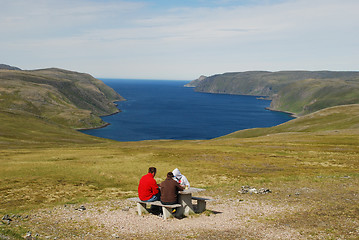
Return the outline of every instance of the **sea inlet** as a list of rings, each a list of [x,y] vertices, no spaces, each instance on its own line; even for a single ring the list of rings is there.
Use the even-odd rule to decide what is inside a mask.
[[[161,139],[192,140],[196,140],[211,139],[231,133],[238,130],[262,127],[269,127],[281,124],[292,119],[290,115],[286,113],[267,110],[266,108],[270,106],[270,101],[253,96],[215,94],[195,92],[193,88],[188,88],[183,86],[189,82],[187,81],[108,79],[100,79],[106,84],[111,87],[126,99],[126,101],[117,102],[120,113],[102,118],[105,122],[110,123],[107,127],[96,129],[86,130],[82,130],[83,133],[99,137],[122,141],[156,140]]]

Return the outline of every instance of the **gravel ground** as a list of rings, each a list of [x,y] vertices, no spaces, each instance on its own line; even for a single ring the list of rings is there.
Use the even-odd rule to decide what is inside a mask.
[[[80,211],[80,205],[66,205],[48,209],[44,209],[31,212],[27,218],[20,218],[10,223],[31,229],[31,237],[41,239],[166,239],[170,238],[181,239],[299,239],[305,239],[298,231],[285,224],[279,225],[270,220],[279,214],[284,214],[296,210],[286,205],[276,206],[265,204],[257,200],[244,200],[227,198],[208,202],[207,207],[208,211],[181,219],[173,219],[163,220],[160,216],[152,214],[137,216],[136,205],[128,200],[107,201],[89,204],[84,204],[85,210]]]

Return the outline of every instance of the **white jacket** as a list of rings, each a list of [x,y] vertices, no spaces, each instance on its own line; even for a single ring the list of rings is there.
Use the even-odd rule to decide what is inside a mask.
[[[190,184],[186,177],[183,175],[181,173],[178,168],[177,168],[172,171],[172,172],[174,176],[174,179],[182,185],[188,186],[188,188],[190,188]]]

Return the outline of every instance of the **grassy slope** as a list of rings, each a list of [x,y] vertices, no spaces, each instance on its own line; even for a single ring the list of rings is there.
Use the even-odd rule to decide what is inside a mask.
[[[274,99],[271,106],[272,108],[290,112],[298,113],[299,115],[303,115],[317,111],[325,108],[334,106],[359,103],[359,77],[357,81],[348,81],[337,79],[306,79],[292,83],[282,88],[278,93],[278,99]]]
[[[356,117],[359,113],[359,105],[332,108],[290,121],[277,127],[243,131],[218,139],[207,141],[165,141],[117,142],[88,136],[72,130],[68,130],[35,117],[5,113],[0,113],[1,148],[0,153],[0,194],[2,201],[0,213],[14,212],[30,208],[67,202],[87,201],[93,199],[111,199],[123,196],[135,195],[138,179],[151,164],[159,168],[158,180],[164,179],[166,172],[178,167],[185,173],[194,186],[213,188],[217,186],[225,186],[266,183],[270,185],[283,184],[294,179],[314,179],[317,175],[330,176],[340,176],[349,175],[358,178],[359,138],[359,125]]]
[[[222,137],[220,138],[243,138],[263,136],[270,134],[273,134],[287,132],[303,132],[312,133],[325,131],[340,130],[355,129],[359,129],[359,118],[357,117],[359,112],[359,104],[349,105],[339,106],[333,107],[318,111],[314,113],[303,116],[280,125],[268,128],[260,128],[250,129],[238,131]]]
[[[339,72],[321,71],[317,72],[301,71],[265,72],[251,72],[229,73],[211,76],[200,82],[196,88],[196,91],[216,93],[237,94],[247,95],[268,96],[273,100],[271,107],[276,110],[292,112],[298,115],[304,115],[328,107],[340,105],[359,103],[359,96],[357,93],[359,90],[359,72]]]
[[[87,74],[78,73],[59,69],[42,69],[44,70],[27,71],[5,70],[0,70],[0,107],[3,111],[23,113],[28,113],[48,119],[54,122],[75,128],[88,128],[101,126],[105,123],[98,117],[101,115],[107,115],[118,111],[113,101],[124,99],[110,88],[100,81]]]
[[[4,151],[7,149],[17,149],[26,148],[30,149],[37,148],[70,146],[74,144],[93,144],[106,142],[106,140],[104,139],[92,137],[81,133],[75,130],[69,128],[65,128],[61,125],[52,122],[44,118],[38,117],[31,114],[26,114],[12,113],[0,111],[0,148]]]
[[[300,229],[304,236],[315,237],[315,232],[324,231],[330,237],[348,238],[357,225],[359,213],[358,199],[359,169],[359,133],[359,104],[333,107],[298,118],[276,127],[241,131],[220,138],[207,141],[163,141],[117,142],[85,135],[53,122],[49,110],[45,111],[50,116],[42,116],[42,107],[46,101],[58,103],[50,106],[61,105],[66,106],[69,115],[78,113],[70,100],[57,91],[53,84],[47,84],[39,91],[39,85],[44,85],[43,79],[57,83],[57,79],[66,75],[66,81],[73,81],[75,76],[70,72],[50,69],[29,72],[35,76],[33,81],[14,81],[1,79],[1,84],[9,84],[1,89],[0,102],[1,107],[0,116],[0,214],[27,213],[30,209],[34,209],[67,203],[77,203],[107,199],[116,199],[135,195],[139,177],[144,174],[149,166],[156,166],[158,170],[157,181],[163,181],[167,172],[177,167],[188,177],[193,186],[207,188],[207,195],[238,198],[238,191],[242,185],[270,188],[275,193],[259,200],[266,204],[307,204],[307,210],[289,213],[285,216],[276,216],[275,224],[291,223],[293,228]],[[16,231],[16,226],[0,227],[0,233]],[[302,192],[300,196],[293,200],[287,196],[296,192]],[[259,221],[273,223],[274,219],[255,219]],[[78,83],[86,89],[86,78],[84,74],[84,82]],[[29,74],[25,72],[23,77],[29,80]],[[64,113],[60,107],[55,112]],[[26,97],[34,98],[29,102]]]

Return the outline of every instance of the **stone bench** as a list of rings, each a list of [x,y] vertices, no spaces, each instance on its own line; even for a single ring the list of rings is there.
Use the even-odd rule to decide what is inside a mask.
[[[148,214],[149,212],[146,207],[148,206],[146,205],[152,205],[162,207],[163,218],[166,219],[173,217],[174,217],[173,212],[172,214],[173,209],[180,207],[181,207],[181,204],[163,205],[160,201],[148,202],[142,201],[137,197],[133,198],[130,198],[127,200],[134,201],[137,203],[137,209],[138,213],[141,217],[142,214]]]
[[[196,213],[201,213],[205,211],[206,209],[206,201],[212,201],[213,199],[204,198],[198,197],[193,197],[192,195],[192,200],[196,200],[197,202]]]

